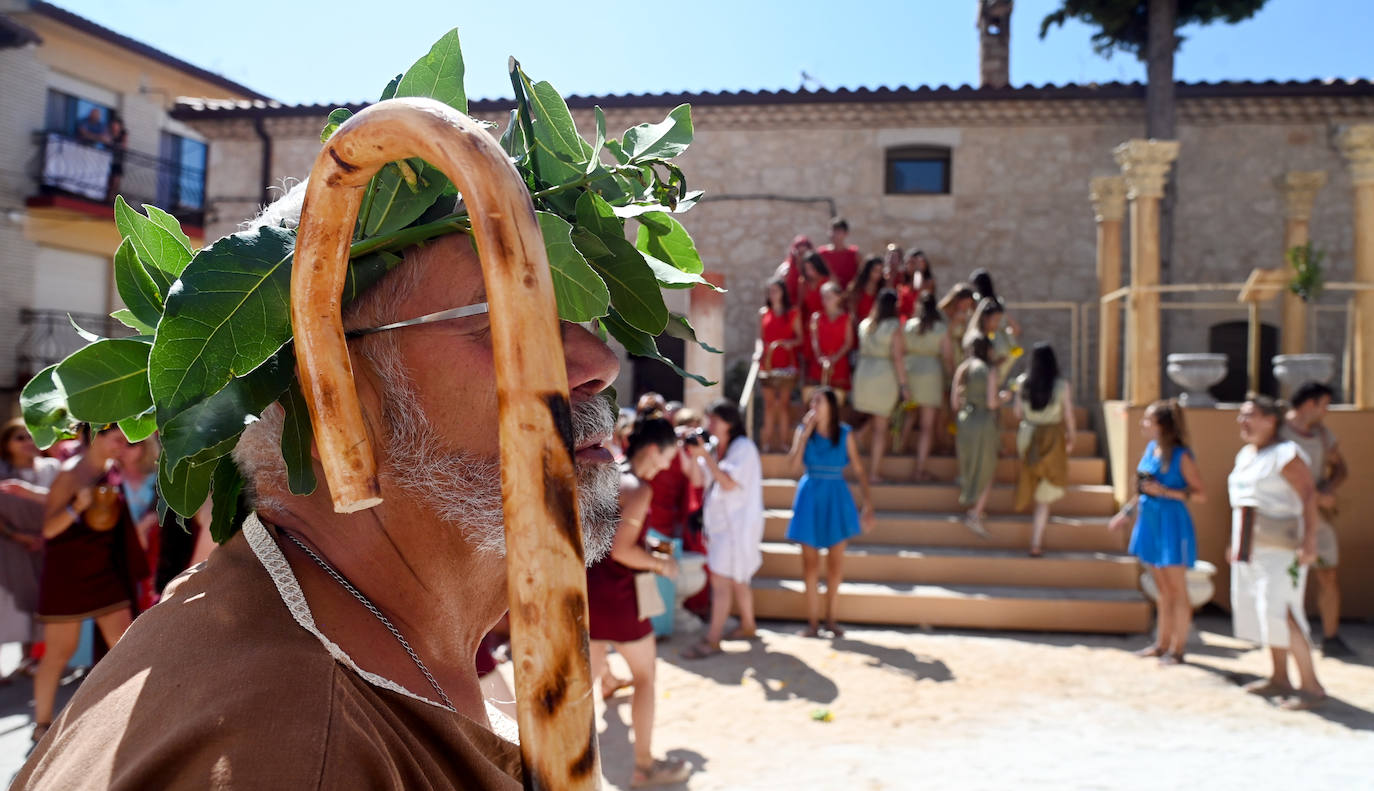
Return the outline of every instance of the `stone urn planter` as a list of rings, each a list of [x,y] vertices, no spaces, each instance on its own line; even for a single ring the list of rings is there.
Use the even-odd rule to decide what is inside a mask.
[[[1278,355],[1272,358],[1274,375],[1283,387],[1285,394],[1290,393],[1298,386],[1309,381],[1328,382],[1335,375],[1335,358],[1329,354],[1295,354],[1293,355]]]
[[[1196,610],[1211,600],[1215,591],[1213,579],[1217,568],[1209,562],[1199,560],[1186,572],[1186,581],[1189,601],[1192,607]],[[1142,573],[1140,580],[1142,590],[1151,600],[1157,602],[1158,598],[1158,592],[1152,574],[1147,571]]]
[[[1186,391],[1179,398],[1180,404],[1186,407],[1214,407],[1217,401],[1206,391],[1212,386],[1222,381],[1227,374],[1228,360],[1225,354],[1197,353],[1168,355],[1166,372],[1171,380]]]

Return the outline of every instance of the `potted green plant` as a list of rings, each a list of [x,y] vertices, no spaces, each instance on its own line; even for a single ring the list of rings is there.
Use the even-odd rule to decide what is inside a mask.
[[[1289,248],[1286,257],[1293,270],[1293,275],[1288,285],[1289,290],[1307,303],[1313,302],[1321,293],[1324,283],[1323,262],[1326,256],[1326,251],[1309,242]],[[1275,376],[1284,387],[1285,392],[1290,392],[1301,383],[1314,380],[1324,382],[1330,381],[1335,372],[1335,362],[1333,356],[1328,354],[1294,354],[1274,356],[1273,363]],[[1308,338],[1315,337],[1315,333],[1308,332]],[[1309,322],[1314,318],[1309,310]]]

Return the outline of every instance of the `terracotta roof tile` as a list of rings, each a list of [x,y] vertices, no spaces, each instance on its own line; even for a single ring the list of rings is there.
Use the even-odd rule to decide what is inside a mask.
[[[1012,100],[1094,100],[1143,99],[1145,91],[1144,83],[1101,83],[985,88],[969,86],[868,87],[809,90],[708,91],[637,94],[573,95],[565,98],[571,108],[589,108],[596,104],[604,108],[663,107],[686,103],[702,106],[712,106],[863,102],[978,101]],[[1202,98],[1350,96],[1374,96],[1374,81],[1358,80],[1262,81],[1238,81],[1177,83],[1176,95],[1179,99]],[[171,114],[178,119],[223,119],[253,117],[325,116],[332,108],[343,106],[356,111],[368,103],[324,103],[289,105],[281,102],[180,98]],[[513,99],[472,99],[470,109],[476,112],[499,112],[512,108]]]

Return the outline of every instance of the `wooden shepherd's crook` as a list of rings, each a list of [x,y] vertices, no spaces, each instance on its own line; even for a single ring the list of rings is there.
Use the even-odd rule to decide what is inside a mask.
[[[559,320],[544,245],[527,189],[508,157],[486,131],[463,113],[431,99],[408,98],[383,101],[354,115],[329,139],[311,171],[299,228],[290,290],[299,378],[309,408],[319,453],[336,511],[353,512],[382,502],[375,464],[356,391],[341,321],[341,298],[354,226],[368,180],[386,163],[417,156],[441,170],[460,189],[469,214],[487,291],[499,407],[499,432],[517,704],[526,789],[593,789],[600,781],[589,680],[585,571],[578,514],[568,387]]]

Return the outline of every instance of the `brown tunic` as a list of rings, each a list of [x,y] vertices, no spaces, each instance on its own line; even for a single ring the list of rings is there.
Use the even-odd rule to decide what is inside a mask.
[[[171,587],[160,603],[141,616],[86,680],[15,779],[13,789],[313,789],[520,789],[519,748],[464,716],[373,685],[333,659],[319,640],[296,623],[243,534],[237,535]]]

